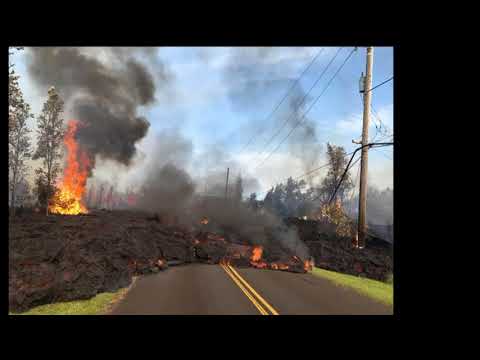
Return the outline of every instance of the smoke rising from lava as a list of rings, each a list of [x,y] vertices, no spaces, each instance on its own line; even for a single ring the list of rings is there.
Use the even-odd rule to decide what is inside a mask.
[[[31,48],[27,50],[29,75],[42,90],[55,85],[66,104],[66,114],[86,124],[78,130],[77,139],[91,157],[92,168],[96,157],[105,160],[110,160],[129,167],[139,158],[136,146],[147,134],[151,123],[140,115],[140,108],[154,104],[159,93],[167,93],[172,81],[172,76],[165,65],[157,57],[154,49],[123,48],[97,49],[73,48]],[[150,211],[171,213],[180,215],[187,210],[197,194],[203,192],[205,186],[207,193],[223,199],[226,168],[230,168],[230,192],[238,175],[242,175],[245,196],[259,188],[257,179],[239,171],[240,167],[219,143],[199,153],[194,153],[192,142],[176,131],[165,131],[155,138],[155,145],[147,155],[134,177],[144,196],[140,196],[137,203],[138,208]],[[273,92],[279,95],[295,80],[281,72],[279,67],[268,67],[268,58],[274,55],[276,49],[262,48],[250,50],[234,49],[231,66],[227,66],[225,78],[230,85],[229,95],[235,109],[244,112],[250,111]],[[261,244],[270,241],[260,229],[266,226],[281,227],[282,221],[269,213],[261,216],[244,206],[231,206],[221,201],[194,215],[214,217],[222,227],[246,238],[253,243]],[[277,237],[283,246],[298,248],[299,240],[295,232],[286,232]],[[284,116],[291,116],[291,109],[298,105],[293,100],[284,104],[284,108],[274,120],[277,129],[284,120]],[[304,131],[298,128],[297,142],[316,141],[313,127]],[[151,71],[134,56],[140,54],[147,63],[154,64],[155,71]],[[255,70],[256,57],[264,59],[264,65]],[[251,56],[250,65],[235,64],[236,58],[247,64]],[[292,147],[293,151],[302,153],[302,148]]]

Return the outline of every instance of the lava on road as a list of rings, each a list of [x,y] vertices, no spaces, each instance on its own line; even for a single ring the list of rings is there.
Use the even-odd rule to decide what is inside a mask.
[[[134,275],[158,272],[171,266],[195,262],[217,264],[221,261],[230,262],[238,266],[257,266],[262,261],[280,261],[291,264],[291,271],[305,272],[302,260],[292,263],[293,254],[277,246],[271,250],[267,258],[251,260],[254,247],[249,244],[252,239],[237,240],[233,243],[231,238],[206,231],[200,223],[194,226],[180,225],[162,221],[162,217],[131,211],[94,211],[89,214],[76,216],[54,215],[47,216],[39,213],[32,213],[12,219],[10,223],[9,270],[9,299],[10,309],[14,311],[22,311],[41,304],[90,298],[100,292],[114,290],[128,285]]]

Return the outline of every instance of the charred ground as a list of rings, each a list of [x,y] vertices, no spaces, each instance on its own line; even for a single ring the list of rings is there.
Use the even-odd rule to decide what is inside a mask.
[[[96,210],[87,215],[73,216],[51,215],[29,212],[12,219],[9,226],[9,272],[9,299],[10,311],[23,311],[35,306],[48,303],[90,298],[100,292],[111,291],[129,285],[133,276],[167,270],[169,266],[198,262],[214,264],[225,261],[237,267],[246,266],[276,270],[285,270],[302,273],[306,271],[303,259],[299,259],[291,249],[278,242],[279,234],[291,231],[297,232],[299,237],[307,246],[317,265],[324,268],[383,280],[392,269],[392,247],[381,241],[360,252],[349,245],[348,239],[340,239],[328,233],[318,222],[288,219],[284,226],[266,227],[255,231],[263,233],[261,261],[252,261],[255,240],[213,223],[203,224],[199,222],[184,225],[176,216],[167,216],[137,211],[104,211]]]

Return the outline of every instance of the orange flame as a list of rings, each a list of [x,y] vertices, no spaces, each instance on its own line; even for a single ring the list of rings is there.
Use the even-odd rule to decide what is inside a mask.
[[[70,120],[68,124],[68,128],[64,138],[64,144],[67,150],[67,156],[66,165],[61,183],[58,190],[52,199],[52,203],[49,207],[49,211],[53,213],[72,215],[77,215],[81,213],[88,213],[82,199],[86,189],[86,183],[88,175],[88,170],[90,163],[86,152],[81,149],[75,139],[75,135],[79,126],[79,122],[75,120]]]
[[[257,262],[261,259],[263,251],[263,248],[260,246],[255,246],[252,251],[252,254],[251,261],[256,262]]]
[[[309,260],[305,260],[304,263],[304,269],[307,273],[308,272],[312,271],[313,267],[313,261]]]

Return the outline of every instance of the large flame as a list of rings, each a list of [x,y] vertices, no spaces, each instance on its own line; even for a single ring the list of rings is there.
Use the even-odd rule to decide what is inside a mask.
[[[263,248],[260,246],[255,246],[252,250],[252,254],[251,261],[256,262],[257,262],[261,259],[263,251]]]
[[[67,150],[67,157],[63,177],[58,190],[54,196],[49,207],[49,212],[67,215],[77,215],[83,213],[89,213],[82,199],[85,193],[87,177],[88,177],[89,159],[85,151],[78,146],[75,137],[79,124],[77,120],[69,120],[67,131],[64,137],[64,144]]]

